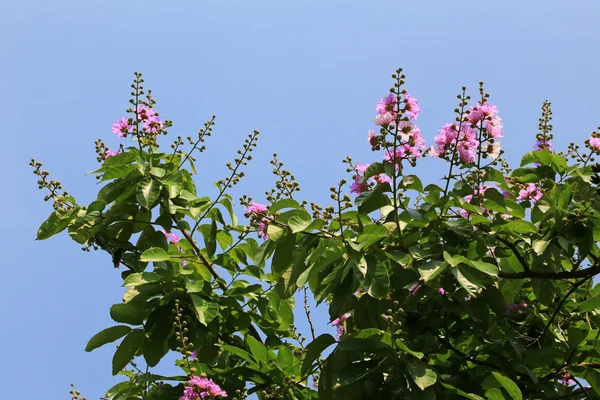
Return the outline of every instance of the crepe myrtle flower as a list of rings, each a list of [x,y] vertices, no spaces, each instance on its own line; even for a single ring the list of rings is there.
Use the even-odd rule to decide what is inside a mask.
[[[422,277],[420,277],[418,281],[419,282],[414,283],[409,289],[410,294],[413,296],[415,296],[418,290],[423,286],[424,278]]]
[[[533,183],[529,183],[525,188],[521,189],[517,198],[518,201],[529,200],[536,202],[543,196],[543,192],[539,186]]]
[[[575,380],[571,378],[573,378],[573,377],[570,373],[566,372],[560,381],[563,385],[572,385],[576,384]]]
[[[104,158],[107,159],[111,157],[115,156],[120,153],[119,152],[111,149],[107,149],[105,154]]]
[[[115,133],[118,138],[124,138],[127,134],[131,132],[132,128],[132,126],[127,119],[123,117],[124,118],[122,118],[118,120],[112,125],[111,132]]]
[[[157,133],[163,127],[163,123],[157,113],[151,108],[145,105],[138,105],[137,110],[137,116],[138,120],[142,121],[143,127],[147,132]]]
[[[406,112],[412,120],[417,120],[418,116],[421,111],[420,106],[419,108],[418,100],[410,95],[407,91],[405,94],[406,107],[405,110]]]
[[[207,378],[205,374],[200,375],[202,376],[192,376],[184,389],[184,394],[178,400],[192,400],[203,399],[212,400],[218,397],[227,397],[227,393],[217,384],[211,379]]]
[[[268,206],[252,201],[246,208],[246,216],[251,218],[250,224],[256,227],[259,238],[266,240],[268,238],[267,234],[268,224],[272,217],[266,217],[265,215],[268,210]]]
[[[593,136],[589,138],[588,141],[590,148],[598,152],[599,150],[600,152],[600,137],[597,137]]]
[[[164,234],[168,241],[169,241],[174,244],[177,244],[181,239],[182,238],[178,235],[177,234],[163,231],[160,231]]]
[[[331,325],[336,327],[337,329],[337,339],[339,340],[342,335],[344,334],[345,330],[344,325],[344,321],[350,317],[351,317],[351,313],[344,313],[338,318],[337,318],[331,322]]]

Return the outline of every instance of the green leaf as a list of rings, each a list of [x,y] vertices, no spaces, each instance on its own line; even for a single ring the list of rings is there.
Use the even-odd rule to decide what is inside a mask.
[[[89,341],[86,346],[85,351],[89,352],[106,344],[113,342],[129,333],[131,331],[130,327],[123,325],[118,325],[103,330],[93,336]]]
[[[539,230],[530,222],[522,220],[517,221],[512,221],[508,223],[503,225],[499,227],[499,232],[506,232],[514,234],[520,234],[535,233]]]
[[[118,304],[114,304],[110,309],[110,315],[112,319],[116,322],[125,323],[132,325],[140,325],[143,323],[144,315],[143,310],[138,309],[139,304],[127,303],[120,303]],[[143,304],[140,305],[143,307]]]
[[[37,235],[37,240],[45,240],[67,228],[67,227],[75,218],[80,207],[75,207],[70,210],[59,209],[52,213],[48,219],[43,223],[38,230]]]
[[[277,357],[277,366],[285,373],[291,375],[295,375],[298,370],[294,366],[296,359],[290,349],[286,346],[283,345],[279,347]]]
[[[267,349],[262,343],[252,336],[247,336],[246,341],[249,347],[251,353],[257,361],[267,362]]]
[[[194,308],[199,322],[206,326],[218,315],[219,309],[218,304],[211,302],[205,300],[198,295],[193,293],[189,295],[194,305]]]
[[[139,204],[146,209],[150,209],[159,197],[162,184],[158,181],[154,180],[150,177],[146,177],[140,182],[137,188],[136,194],[136,198]]]
[[[306,350],[305,357],[302,363],[301,372],[303,376],[310,371],[315,360],[319,358],[323,351],[336,342],[336,341],[331,335],[327,334],[322,334],[306,346]]]
[[[287,208],[291,208],[296,209],[300,208],[300,204],[295,200],[291,199],[283,199],[276,202],[269,207],[268,211],[268,215],[273,215],[277,212],[283,209]]]
[[[171,256],[167,252],[161,248],[154,247],[147,250],[143,252],[140,258],[140,261],[145,262],[158,262],[167,261],[171,260]]]
[[[288,225],[293,233],[295,233],[303,231],[312,223],[311,219],[305,219],[299,216],[292,216],[288,221]]]
[[[443,387],[450,390],[447,390],[447,392],[455,392],[459,395],[465,398],[472,400],[485,400],[484,398],[472,393],[467,393],[448,384],[444,382],[440,382]]]
[[[237,356],[253,364],[255,364],[254,360],[250,354],[245,350],[238,347],[233,346],[229,345],[221,345],[220,347],[225,351],[227,351],[232,354]]]
[[[395,340],[395,345],[407,353],[410,354],[419,359],[421,359],[424,357],[424,353],[420,352],[417,352],[410,349],[404,344],[400,338],[399,338]]]
[[[273,257],[271,266],[272,270],[276,277],[280,277],[291,265],[291,264],[294,259],[293,252],[296,242],[296,235],[292,234],[284,237],[284,239],[279,241]]]
[[[359,213],[364,214],[368,214],[386,205],[391,204],[391,202],[388,196],[383,193],[388,192],[392,189],[388,183],[378,185],[373,191],[368,193],[362,194],[356,198],[355,202],[358,206]]]
[[[495,378],[509,394],[513,400],[524,400],[521,392],[517,385],[510,379],[497,372],[493,371],[492,373]]]
[[[540,255],[544,252],[548,245],[549,245],[550,241],[546,240],[535,240],[533,243],[532,247],[536,254]]]
[[[452,268],[452,272],[458,281],[469,294],[474,295],[478,293],[484,286],[477,275],[477,272],[470,268],[464,266],[460,266],[456,268]]]
[[[576,312],[583,313],[592,311],[596,310],[600,308],[600,295],[597,295],[581,303],[577,308]]]
[[[134,273],[128,276],[124,281],[123,286],[128,287],[134,287],[146,284],[160,281],[163,279],[162,275],[156,273],[148,272],[142,272],[140,273]]]
[[[286,228],[280,226],[273,223],[269,223],[267,229],[267,235],[269,239],[273,241],[277,241],[278,240],[284,236],[286,232]]]
[[[420,361],[414,360],[407,360],[407,368],[409,373],[419,388],[423,390],[430,386],[436,383],[437,379],[437,374],[424,363]]]
[[[495,265],[481,261],[471,261],[469,260],[467,264],[488,275],[493,276],[498,276],[499,271],[498,270],[498,269]]]
[[[387,296],[389,289],[390,281],[387,268],[384,263],[380,263],[374,258],[367,259],[366,271],[363,272],[364,268],[364,263],[357,263],[356,265],[357,269],[360,273],[356,275],[361,285],[370,296],[376,298],[384,298]]]
[[[144,338],[144,331],[140,329],[137,329],[130,332],[119,345],[113,357],[112,364],[112,374],[115,375],[122,371],[133,358],[137,351],[139,350]]]

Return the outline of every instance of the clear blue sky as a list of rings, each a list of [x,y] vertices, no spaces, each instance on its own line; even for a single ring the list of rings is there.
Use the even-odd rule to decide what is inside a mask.
[[[541,103],[547,98],[554,104],[555,148],[564,150],[570,141],[582,142],[600,122],[600,82],[597,77],[599,61],[600,3],[594,0],[569,2],[555,0],[451,1],[205,1],[64,1],[3,0],[0,4],[0,95],[3,186],[0,204],[3,226],[1,243],[3,288],[0,292],[0,382],[2,399],[31,398],[33,392],[47,399],[66,399],[71,381],[90,399],[98,399],[115,380],[110,375],[111,345],[91,353],[84,353],[85,342],[95,333],[111,324],[107,308],[121,299],[120,279],[105,253],[84,253],[65,234],[46,242],[34,242],[36,230],[52,209],[43,201],[27,162],[34,156],[84,205],[94,199],[98,186],[86,172],[96,168],[94,141],[101,137],[114,148],[118,142],[109,128],[128,106],[129,85],[134,71],[144,71],[147,86],[153,88],[161,115],[176,122],[172,134],[193,135],[212,114],[217,114],[217,127],[200,162],[199,183],[213,193],[208,183],[226,175],[225,161],[231,159],[246,135],[256,128],[262,132],[260,143],[243,183],[233,192],[235,199],[245,192],[260,200],[273,181],[268,161],[275,150],[300,181],[305,199],[327,204],[329,187],[346,174],[341,160],[348,154],[361,163],[375,161],[365,137],[372,124],[375,104],[387,91],[394,68],[404,67],[409,91],[419,99],[422,111],[418,122],[429,144],[443,124],[451,119],[461,85],[467,85],[475,96],[478,82],[483,79],[505,123],[504,147],[513,163],[534,145]],[[427,159],[418,171],[430,182],[440,177],[441,163]],[[325,312],[319,311],[320,330],[334,331],[325,326]]]

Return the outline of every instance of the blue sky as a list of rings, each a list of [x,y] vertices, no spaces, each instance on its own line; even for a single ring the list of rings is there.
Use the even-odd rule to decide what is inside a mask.
[[[341,160],[348,154],[361,163],[376,161],[365,139],[374,118],[374,106],[391,85],[390,74],[399,66],[408,74],[406,88],[421,102],[420,128],[429,143],[442,125],[451,119],[460,87],[465,84],[475,97],[479,80],[483,80],[505,123],[504,149],[513,165],[534,144],[541,104],[547,98],[554,105],[555,149],[565,149],[570,141],[583,142],[600,123],[600,82],[597,78],[600,48],[599,2],[590,0],[577,2],[504,0],[500,2],[478,1],[261,1],[63,1],[3,0],[0,4],[0,107],[3,117],[0,166],[3,173],[2,219],[3,289],[0,293],[0,377],[3,398],[28,397],[31,389],[48,399],[68,398],[69,384],[74,381],[89,399],[99,398],[117,379],[110,376],[111,345],[89,354],[83,351],[89,337],[111,324],[107,308],[121,299],[120,278],[105,253],[84,253],[65,235],[42,242],[33,241],[38,227],[52,209],[43,201],[27,162],[34,156],[84,205],[94,199],[98,189],[94,178],[84,174],[96,168],[94,141],[101,137],[113,148],[119,144],[109,128],[128,106],[129,87],[134,71],[144,71],[147,87],[153,88],[161,116],[175,121],[171,134],[192,137],[212,114],[217,114],[217,127],[199,164],[198,184],[212,194],[210,182],[226,176],[225,162],[233,157],[247,134],[256,128],[263,133],[246,177],[233,193],[235,199],[245,192],[260,201],[273,182],[269,160],[275,150],[301,183],[303,198],[327,205],[329,187],[347,174]],[[428,158],[417,170],[430,183],[441,177],[442,163]],[[325,311],[316,311],[320,329],[327,331]]]

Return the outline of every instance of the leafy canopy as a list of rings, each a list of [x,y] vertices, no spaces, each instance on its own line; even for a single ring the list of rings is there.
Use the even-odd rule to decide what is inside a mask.
[[[369,165],[346,160],[353,179],[349,197],[345,179],[331,189],[332,206],[323,207],[296,200],[299,185],[276,157],[272,162],[278,180],[264,205],[242,197],[247,224],[239,224],[228,189],[239,181],[258,139],[258,132],[251,133],[229,167],[231,175],[217,182],[218,194],[210,198],[194,184],[195,163],[214,127],[214,116],[194,138],[177,138],[166,153],[158,144],[172,123],[161,120],[150,92],[145,92],[141,75],[136,72],[128,117],[114,123],[113,132],[124,141],[118,150],[109,150],[100,139],[95,145],[101,167],[93,172],[102,184],[96,200],[87,206],[79,204],[32,159],[39,186],[48,190],[55,209],[36,235],[40,241],[64,231],[86,250],[105,250],[123,278],[124,298],[109,308],[115,324],[90,338],[86,352],[120,340],[112,361],[112,372],[127,379],[106,391],[112,400],[149,399],[244,398],[253,394],[260,399],[528,399],[591,398],[600,394],[600,290],[592,280],[600,272],[599,167],[593,163],[600,147],[600,139],[595,132],[582,150],[573,143],[565,154],[552,151],[551,104],[544,102],[536,150],[525,154],[518,169],[511,170],[501,156],[502,121],[481,85],[479,100],[473,103],[463,87],[453,122],[443,126],[429,149],[415,122],[421,110],[416,99],[404,89],[404,75],[398,69],[390,93],[377,104],[376,126],[368,137],[377,161]],[[316,336],[307,303],[296,306],[293,295],[301,289],[328,311],[339,338],[326,334]],[[448,168],[440,184],[425,184],[409,170],[426,156],[445,159]],[[180,376],[160,376],[151,372],[169,351],[179,352]],[[311,336],[302,336],[293,325],[295,317],[309,318]]]

